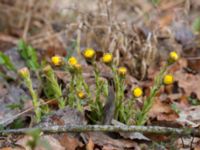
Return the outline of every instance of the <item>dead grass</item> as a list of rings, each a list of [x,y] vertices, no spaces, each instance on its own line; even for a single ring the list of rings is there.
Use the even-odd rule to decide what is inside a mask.
[[[176,6],[182,5],[183,1],[181,0],[177,2],[170,1],[162,1],[160,7],[160,13],[158,13],[159,9],[155,9],[151,2],[124,0],[125,1],[117,0],[114,1],[110,0],[81,0],[81,4],[79,0],[62,0],[58,2],[54,0],[49,1],[45,0],[40,1],[36,0],[29,0],[25,1],[21,0],[16,0],[11,2],[8,0],[2,0],[0,3],[0,26],[2,30],[18,38],[22,37],[35,47],[45,50],[53,48],[54,49],[65,49],[70,50],[72,43],[76,43],[76,50],[78,51],[88,47],[92,47],[99,51],[107,52],[111,52],[116,56],[115,61],[122,66],[126,66],[129,70],[130,74],[141,80],[146,78],[147,74],[147,68],[157,62],[155,60],[159,58],[158,44],[157,39],[157,34],[160,29],[160,26],[165,26],[167,20],[169,20],[166,16],[162,22],[155,23],[158,16],[162,16],[162,13],[167,11]]]

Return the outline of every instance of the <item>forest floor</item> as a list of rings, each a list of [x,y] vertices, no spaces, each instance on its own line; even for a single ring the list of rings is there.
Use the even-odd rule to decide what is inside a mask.
[[[190,134],[188,136],[147,133],[131,132],[81,132],[73,132],[49,134],[38,131],[20,134],[1,132],[10,129],[30,128],[41,126],[50,127],[54,125],[82,125],[95,124],[89,116],[92,112],[88,94],[79,105],[79,101],[73,102],[73,107],[66,106],[62,109],[59,108],[57,100],[61,98],[71,99],[76,92],[70,93],[73,73],[52,64],[52,57],[56,55],[62,57],[66,63],[73,55],[81,65],[82,76],[89,88],[90,98],[95,99],[99,98],[102,108],[103,114],[102,118],[108,118],[111,125],[127,126],[113,116],[112,106],[107,106],[106,100],[111,102],[108,96],[112,96],[112,90],[117,93],[116,88],[110,89],[113,79],[115,82],[115,73],[113,77],[112,67],[103,63],[101,57],[106,53],[112,54],[114,64],[128,68],[124,83],[124,99],[132,99],[132,89],[139,86],[143,92],[142,97],[134,99],[137,107],[130,110],[140,110],[144,105],[146,100],[151,93],[151,89],[154,85],[155,78],[168,60],[170,52],[175,51],[180,58],[167,69],[167,74],[173,75],[174,81],[171,85],[162,85],[156,93],[152,105],[149,110],[144,126],[157,126],[181,129],[199,129],[200,121],[200,9],[200,1],[194,0],[91,0],[26,0],[0,0],[0,127],[0,150],[25,149],[35,149],[39,150],[48,149],[66,150],[85,149],[90,150],[94,149],[113,150],[130,149],[141,150],[152,149],[165,150],[178,149],[185,150],[189,149],[200,150],[200,138]],[[43,114],[41,122],[35,122],[34,106],[32,102],[33,96],[26,84],[19,75],[19,70],[25,67],[29,68],[33,90],[37,93],[42,110],[47,111]],[[61,89],[61,95],[54,97],[56,91],[48,92],[50,85],[46,84],[45,67],[49,63],[53,69],[55,78],[58,83],[57,89]],[[88,48],[93,48],[96,53],[95,61],[96,66],[85,60],[83,52]],[[99,83],[106,83],[100,88],[107,90],[98,92],[98,87],[95,69],[99,70],[101,77]],[[135,125],[137,121],[133,118],[128,121],[130,125]],[[97,124],[102,124],[101,119],[97,118]],[[125,106],[126,111],[127,115],[130,111]],[[76,83],[77,88],[79,82],[81,78]]]

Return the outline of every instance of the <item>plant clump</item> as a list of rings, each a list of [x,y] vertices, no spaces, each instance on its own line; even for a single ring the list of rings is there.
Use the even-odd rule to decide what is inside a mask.
[[[68,105],[73,108],[75,108],[81,112],[84,112],[84,107],[88,106],[90,113],[87,115],[91,123],[100,123],[104,120],[106,99],[109,103],[109,101],[113,101],[114,109],[114,119],[129,125],[133,124],[138,125],[143,125],[147,122],[148,118],[148,114],[153,105],[156,95],[162,86],[171,84],[175,81],[173,75],[167,73],[169,67],[179,59],[179,55],[174,51],[170,52],[168,59],[158,74],[155,78],[154,83],[150,90],[150,93],[147,97],[144,93],[142,87],[138,86],[133,86],[132,97],[127,97],[125,91],[127,88],[126,79],[128,72],[127,68],[122,66],[120,67],[113,61],[114,57],[112,53],[105,53],[102,55],[101,62],[99,62],[95,59],[96,55],[96,51],[92,48],[88,48],[83,51],[83,56],[88,64],[92,66],[93,72],[91,72],[93,75],[95,84],[95,88],[91,89],[90,85],[86,81],[83,75],[84,68],[79,62],[77,58],[73,56],[69,57],[67,61],[62,57],[58,55],[53,56],[51,59],[51,64],[56,67],[61,69],[70,75],[70,79],[68,84],[64,85],[66,89],[64,94],[63,86],[60,85],[59,81],[56,76],[53,68],[48,64],[44,66],[42,70],[43,74],[42,79],[44,85],[43,88],[46,97],[55,99],[58,103],[58,107],[61,109]],[[39,121],[41,117],[41,108],[39,107],[40,103],[37,93],[33,88],[29,70],[28,68],[22,68],[19,72],[20,76],[25,80],[25,83],[29,90],[33,100],[33,104],[35,111],[37,121]],[[112,79],[107,79],[101,76],[101,71],[98,67],[98,63],[102,63],[106,64],[106,67],[110,68],[112,75]],[[137,108],[136,101],[139,99],[143,99],[143,105],[141,108]],[[114,98],[109,100],[109,93],[113,90],[114,92]]]

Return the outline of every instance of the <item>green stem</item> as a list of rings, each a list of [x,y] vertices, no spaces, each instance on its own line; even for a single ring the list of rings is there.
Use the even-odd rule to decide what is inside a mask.
[[[91,95],[89,87],[85,81],[82,75],[78,75],[80,76],[80,79],[84,88],[86,92],[88,97],[89,97],[90,99]]]
[[[100,78],[100,74],[96,64],[95,62],[91,63],[93,64],[94,70],[95,81],[96,87],[96,97],[94,102],[91,98],[90,103],[90,107],[92,111],[92,113],[90,117],[91,119],[92,117],[91,121],[92,119],[95,124],[98,121],[102,120],[103,114],[103,106],[101,101],[100,100],[100,95],[103,89],[103,82],[101,82],[99,78]]]
[[[152,107],[154,102],[154,99],[157,93],[161,87],[162,86],[162,82],[163,78],[168,66],[168,64],[164,64],[166,65],[164,66],[156,77],[154,83],[154,84],[150,92],[150,94],[144,102],[144,104],[142,109],[138,114],[137,112],[136,119],[136,125],[144,125],[146,121],[148,118],[148,113]]]
[[[74,85],[75,87],[74,83],[74,80],[75,78],[73,74],[72,77],[72,78],[70,82],[69,93],[70,91],[69,96],[69,101],[68,99],[69,103],[69,106],[72,107],[74,106],[75,95],[75,91],[74,93],[75,89]]]
[[[78,97],[77,99],[77,107],[78,111],[83,112],[83,106],[81,105],[81,101]]]
[[[32,82],[30,78],[31,77],[27,77],[26,79],[25,77],[25,82],[28,88],[32,98],[32,101],[36,117],[36,121],[39,122],[41,119],[41,109],[39,107],[39,103],[37,94],[34,90],[32,86]]]
[[[116,93],[115,106],[116,106],[115,113],[115,119],[119,119],[120,121],[125,120],[121,118],[125,118],[126,117],[124,112],[125,110],[124,111],[123,107],[122,103],[123,105],[124,95],[124,79],[118,75],[116,68],[113,64],[111,67],[114,77],[114,80]]]

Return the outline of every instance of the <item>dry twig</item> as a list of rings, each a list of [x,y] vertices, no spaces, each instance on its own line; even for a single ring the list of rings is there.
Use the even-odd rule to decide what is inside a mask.
[[[200,133],[199,130],[190,128],[173,128],[169,127],[151,126],[122,126],[102,125],[66,125],[64,126],[55,126],[41,127],[39,128],[42,132],[47,133],[54,133],[73,132],[85,132],[92,131],[111,132],[139,132],[147,134],[168,135],[185,136],[189,136],[200,137]],[[24,134],[36,128],[23,128],[21,129],[12,129],[4,130],[0,131],[0,134]]]

